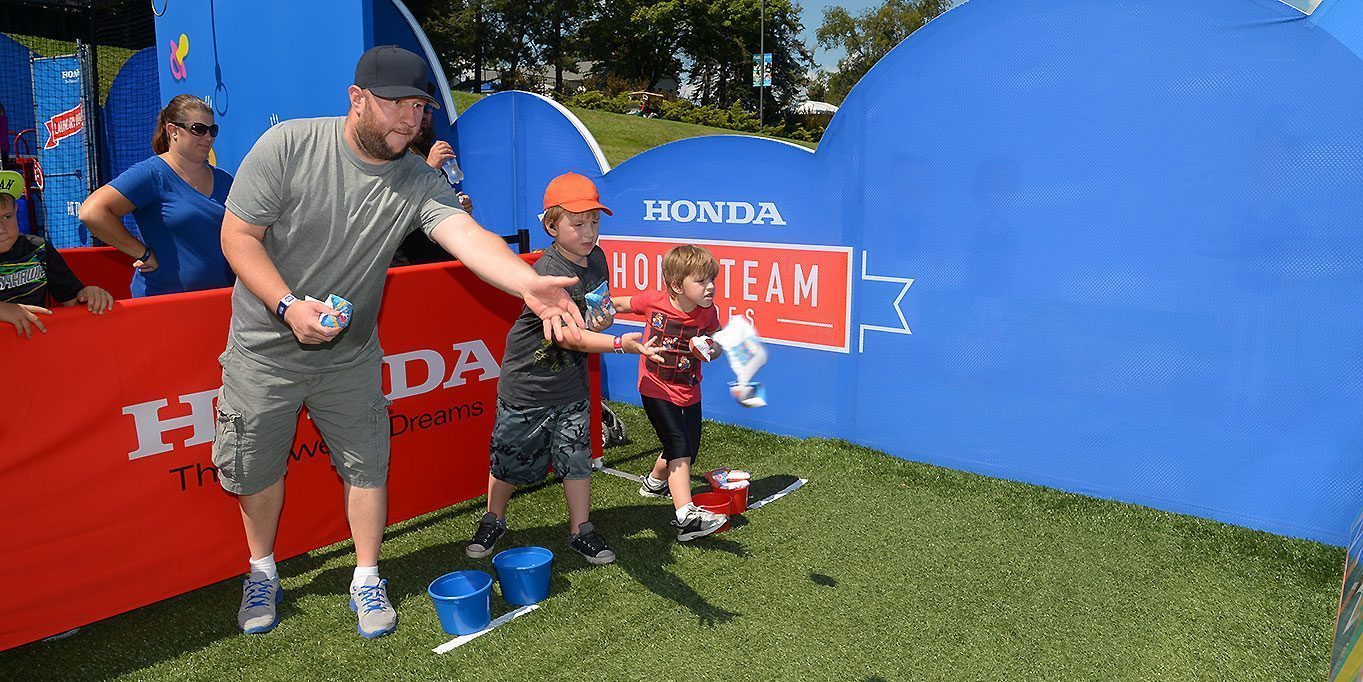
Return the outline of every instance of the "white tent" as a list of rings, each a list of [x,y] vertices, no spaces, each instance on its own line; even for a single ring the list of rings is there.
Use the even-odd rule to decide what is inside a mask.
[[[825,102],[812,100],[808,100],[798,105],[795,109],[795,113],[803,115],[825,115],[830,116],[837,112],[839,108],[832,104]]]

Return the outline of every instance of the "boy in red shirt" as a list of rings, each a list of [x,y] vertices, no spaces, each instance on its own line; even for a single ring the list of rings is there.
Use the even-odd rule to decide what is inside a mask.
[[[682,245],[669,250],[663,259],[662,271],[667,290],[612,298],[617,312],[630,312],[644,316],[646,329],[645,344],[651,344],[657,339],[664,362],[640,362],[639,385],[643,407],[663,446],[663,452],[639,488],[640,496],[673,499],[676,517],[672,524],[677,530],[679,541],[686,541],[713,533],[727,521],[727,516],[706,511],[692,504],[690,472],[700,447],[702,418],[701,414],[700,363],[718,357],[719,349],[715,344],[708,355],[693,351],[691,341],[698,336],[707,336],[720,328],[718,316],[713,306],[718,263],[708,250],[694,245]]]

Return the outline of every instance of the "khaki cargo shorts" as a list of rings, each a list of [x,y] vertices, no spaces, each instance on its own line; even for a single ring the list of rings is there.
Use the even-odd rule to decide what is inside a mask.
[[[376,488],[386,483],[390,455],[389,402],[382,393],[381,359],[338,371],[319,373],[292,372],[260,363],[230,345],[220,357],[223,385],[217,401],[217,426],[211,455],[224,490],[239,495],[253,495],[271,486],[284,476],[294,440],[300,411],[306,405],[312,421],[321,434],[335,470],[346,483],[361,488]]]

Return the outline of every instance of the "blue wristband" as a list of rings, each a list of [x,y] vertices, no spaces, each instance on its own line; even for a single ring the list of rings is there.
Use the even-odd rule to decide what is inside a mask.
[[[276,312],[277,317],[283,322],[285,319],[285,314],[289,306],[298,301],[298,299],[291,293],[289,293],[281,299],[277,305]]]

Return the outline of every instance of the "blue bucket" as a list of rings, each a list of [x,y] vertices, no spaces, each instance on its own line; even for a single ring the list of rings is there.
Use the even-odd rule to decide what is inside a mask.
[[[428,588],[428,594],[432,600],[442,628],[447,634],[460,635],[473,634],[485,628],[490,622],[490,592],[492,578],[488,573],[477,570],[465,570],[447,574],[433,581]]]
[[[509,549],[501,552],[494,556],[493,563],[504,598],[508,603],[519,606],[523,606],[537,603],[547,598],[549,592],[551,568],[553,553],[548,549],[533,546]]]

